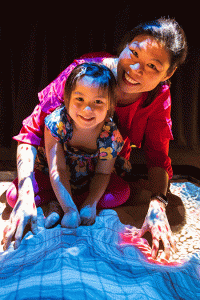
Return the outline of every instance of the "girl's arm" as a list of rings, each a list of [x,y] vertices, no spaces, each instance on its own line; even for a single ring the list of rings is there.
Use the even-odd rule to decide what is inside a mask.
[[[89,194],[87,198],[81,208],[80,213],[81,221],[83,225],[90,225],[94,223],[95,222],[96,212],[96,207],[98,203],[98,202],[103,195],[107,187],[110,180],[110,176],[112,171],[113,170],[116,158],[114,158],[110,160],[99,160],[96,167],[95,172],[95,174],[91,181],[89,189]]]
[[[46,153],[49,169],[50,180],[54,191],[57,198],[64,212],[64,216],[61,223],[63,227],[71,228],[75,228],[79,226],[80,222],[80,217],[76,206],[74,202],[73,202],[70,184],[69,180],[70,178],[69,172],[66,163],[63,149],[61,144],[53,138],[49,130],[45,127],[45,145]]]
[[[3,238],[4,246],[5,251],[9,246],[14,235],[15,237],[15,244],[14,246],[16,250],[20,245],[24,230],[27,224],[30,223],[32,228],[32,231],[35,235],[37,232],[37,212],[34,199],[34,190],[33,185],[34,175],[33,175],[35,159],[36,158],[37,150],[34,146],[27,144],[19,144],[17,150],[17,162],[18,184],[18,199],[12,212],[10,216],[9,223],[6,227],[4,231],[4,240]]]
[[[50,180],[54,191],[61,206],[64,212],[67,212],[68,208],[69,207],[73,207],[75,209],[77,208],[72,199],[72,196],[70,184],[69,180],[70,178],[69,172],[66,163],[64,153],[62,146],[51,134],[45,125],[45,136],[44,134],[45,142],[45,147],[46,153],[49,169]]]

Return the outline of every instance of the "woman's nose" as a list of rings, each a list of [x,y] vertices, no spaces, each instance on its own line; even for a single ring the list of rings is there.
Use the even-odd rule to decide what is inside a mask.
[[[84,111],[92,111],[91,107],[90,106],[86,106],[84,109]]]
[[[137,64],[130,65],[131,69],[131,70],[141,73],[142,71],[142,67],[140,63],[135,63]]]

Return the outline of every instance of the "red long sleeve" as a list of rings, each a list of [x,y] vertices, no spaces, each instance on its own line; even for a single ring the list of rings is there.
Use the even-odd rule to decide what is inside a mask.
[[[169,147],[169,141],[173,139],[171,128],[172,124],[170,115],[171,111],[171,98],[168,84],[161,87],[158,95],[150,105],[144,108],[142,106],[148,94],[149,93],[144,93],[137,101],[132,104],[125,107],[117,107],[116,110],[120,122],[119,128],[125,141],[125,145],[120,154],[127,158],[127,154],[130,155],[130,142],[140,148],[142,143],[144,141],[144,148],[148,169],[152,167],[160,167],[166,170],[171,180],[173,173],[171,165],[171,160],[168,155]]]

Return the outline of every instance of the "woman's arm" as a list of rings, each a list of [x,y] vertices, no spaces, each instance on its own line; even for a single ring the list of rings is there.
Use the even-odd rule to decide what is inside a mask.
[[[160,167],[153,167],[148,170],[148,180],[140,180],[139,183],[140,189],[144,189],[148,190],[152,192],[152,194],[161,193],[165,195],[167,194],[167,191],[169,183],[169,178],[168,174],[165,169],[164,169]]]
[[[96,214],[96,207],[98,203],[98,202],[103,195],[109,183],[112,170],[113,170],[116,158],[114,158],[110,160],[99,160],[95,170],[95,174],[90,183],[89,192],[89,194],[87,198],[81,208],[80,213],[81,221],[83,225],[90,225],[94,223],[95,222]]]
[[[166,197],[168,187],[169,179],[168,172],[167,174],[166,170],[160,167],[152,167],[154,168],[150,168],[148,172],[148,181],[150,185],[150,189],[152,192],[152,194],[161,193],[165,195]]]
[[[151,199],[148,211],[146,216],[142,227],[140,231],[139,236],[144,236],[145,232],[150,231],[152,235],[152,258],[156,258],[159,248],[159,240],[162,240],[164,247],[164,257],[168,260],[170,256],[170,252],[171,246],[174,251],[176,251],[176,247],[175,242],[167,217],[166,212],[166,208],[165,204],[161,202],[155,197]],[[154,167],[149,170],[148,177],[148,181],[143,187],[141,184],[141,188],[149,189],[153,194],[159,194],[161,193],[166,196],[167,192],[169,179],[168,174],[165,170],[159,167]]]
[[[6,227],[4,231],[4,240],[3,238],[4,246],[5,251],[9,246],[14,235],[15,237],[15,249],[17,249],[20,245],[24,230],[27,224],[30,223],[34,234],[37,233],[37,212],[34,199],[34,190],[33,186],[34,174],[34,166],[37,150],[34,146],[27,144],[19,144],[17,150],[17,162],[18,184],[18,199],[16,204],[10,216],[9,223]]]
[[[154,109],[148,119],[145,134],[144,147],[148,170],[148,183],[140,187],[150,190],[154,194],[159,194],[161,193],[166,196],[169,182],[173,174],[171,165],[171,161],[168,155],[169,149],[169,141],[173,139],[171,128],[171,102],[170,91],[168,87],[163,87],[159,96],[153,102],[155,106]],[[152,256],[156,257],[159,247],[159,240],[162,240],[165,248],[165,257],[169,259],[171,246],[175,251],[175,244],[166,214],[165,204],[155,199],[150,199],[150,204],[148,212],[141,230],[141,236],[147,231],[150,231],[152,235]]]

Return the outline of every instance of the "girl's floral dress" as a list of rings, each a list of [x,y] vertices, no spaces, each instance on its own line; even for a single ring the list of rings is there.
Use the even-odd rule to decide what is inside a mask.
[[[71,140],[73,133],[73,128],[71,119],[67,112],[65,107],[61,106],[52,113],[45,118],[45,125],[50,131],[53,137],[62,144],[65,155],[66,163],[69,169],[70,173],[70,181],[72,192],[78,189],[79,190],[89,185],[89,183],[94,174],[98,159],[105,160],[109,160],[117,157],[122,148],[124,144],[123,139],[116,126],[112,119],[107,119],[97,140],[97,149],[96,153],[90,154],[87,153],[82,150],[69,146],[67,142]],[[36,168],[48,174],[48,167],[44,148],[39,147],[36,162]]]

